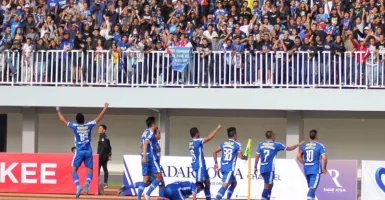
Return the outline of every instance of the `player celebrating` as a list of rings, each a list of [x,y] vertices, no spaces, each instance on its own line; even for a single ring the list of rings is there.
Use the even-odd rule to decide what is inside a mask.
[[[189,149],[192,156],[192,163],[191,161],[192,168],[195,172],[195,176],[197,184],[198,183],[204,183],[204,191],[206,199],[206,200],[210,200],[211,198],[210,187],[210,181],[207,170],[204,157],[203,148],[203,144],[209,141],[213,138],[215,137],[216,133],[220,130],[222,126],[218,125],[216,129],[211,132],[207,137],[203,138],[200,137],[199,130],[195,127],[191,128],[190,130],[190,134],[192,138],[189,143]]]
[[[77,171],[83,162],[86,167],[87,174],[87,178],[84,187],[84,194],[87,195],[89,190],[89,186],[92,179],[93,171],[93,159],[91,143],[91,139],[92,129],[103,117],[109,105],[108,103],[105,103],[104,107],[100,114],[92,121],[85,123],[85,119],[83,113],[78,113],[76,116],[76,123],[67,121],[64,117],[61,112],[60,107],[56,107],[56,108],[60,121],[70,128],[71,128],[75,136],[75,141],[76,151],[72,163],[72,177],[74,182],[76,186],[76,198],[78,198],[83,188],[80,186]]]
[[[309,136],[311,140],[310,142],[305,144],[300,147],[300,150],[297,156],[298,161],[304,165],[304,171],[307,181],[309,189],[307,197],[307,200],[315,200],[315,192],[317,188],[320,181],[320,173],[324,174],[328,171],[326,169],[327,165],[327,161],[326,152],[324,145],[318,142],[317,131],[312,129],[309,133]],[[320,162],[322,158],[322,163]]]
[[[237,135],[236,130],[233,126],[227,129],[228,138],[230,138],[214,150],[213,153],[214,162],[215,162],[214,168],[216,171],[218,170],[217,155],[218,152],[222,151],[221,162],[221,172],[223,176],[222,179],[223,184],[216,196],[216,200],[220,200],[224,195],[227,189],[227,199],[230,200],[237,183],[234,174],[236,163],[237,157],[243,159],[247,159],[242,155],[241,148],[241,144],[237,142]],[[229,188],[229,183],[231,185]]]
[[[273,182],[275,174],[275,169],[274,162],[275,164],[275,159],[279,151],[291,151],[302,145],[304,141],[298,144],[288,147],[287,147],[280,143],[275,141],[275,134],[271,131],[267,131],[265,134],[266,140],[259,143],[255,158],[255,170],[254,175],[258,171],[257,166],[260,158],[261,158],[260,171],[265,183],[264,188],[262,195],[262,200],[270,200],[271,193],[273,185]]]
[[[183,181],[181,182],[175,182],[170,184],[166,186],[165,191],[165,197],[171,200],[184,200],[188,198],[192,195],[193,196],[192,199],[195,200],[196,200],[196,194],[200,192],[204,186],[203,185],[201,182],[194,183],[187,181]]]
[[[164,184],[160,166],[156,158],[156,150],[155,148],[158,142],[154,134],[154,132],[157,128],[155,117],[148,117],[146,121],[147,128],[145,131],[145,138],[143,142],[142,149],[142,168],[143,182],[138,188],[138,200],[140,200],[142,195],[143,191],[150,179],[151,175],[155,175],[155,179],[151,183],[150,187],[145,195],[144,195],[147,200],[150,200],[150,196],[152,192],[155,188],[159,186],[159,195],[161,199],[164,199],[164,190],[165,184]]]

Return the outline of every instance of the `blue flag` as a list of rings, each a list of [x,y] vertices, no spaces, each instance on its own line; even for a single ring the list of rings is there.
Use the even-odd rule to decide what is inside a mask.
[[[180,72],[183,72],[186,66],[190,64],[191,59],[192,55],[192,48],[186,47],[171,47],[170,49],[172,62],[171,63],[173,70]]]

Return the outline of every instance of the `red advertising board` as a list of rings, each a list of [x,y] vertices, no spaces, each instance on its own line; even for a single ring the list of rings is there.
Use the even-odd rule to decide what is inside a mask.
[[[76,188],[74,182],[73,182],[71,173],[73,154],[42,154],[38,153],[34,154],[22,153],[0,153],[0,192],[17,193],[34,193],[57,194],[75,194]],[[94,166],[93,177],[90,187],[89,194],[98,194],[98,155],[93,155]],[[83,187],[86,179],[86,170],[84,164],[78,169],[79,181]]]

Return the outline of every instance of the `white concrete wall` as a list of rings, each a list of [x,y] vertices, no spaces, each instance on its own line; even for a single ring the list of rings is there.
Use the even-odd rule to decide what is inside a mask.
[[[311,129],[315,128],[320,132],[320,141],[326,145],[329,159],[374,159],[385,160],[385,148],[383,148],[385,139],[385,120],[373,119],[304,119],[305,138],[307,139],[307,132]],[[254,144],[263,139],[265,131],[271,129],[277,133],[277,141],[285,142],[285,133],[286,119],[282,118],[252,118],[210,117],[195,117],[175,116],[170,118],[170,132],[171,136],[170,147],[170,154],[180,156],[189,156],[188,145],[190,128],[196,126],[199,128],[202,136],[207,135],[220,122],[225,128],[218,134],[216,138],[205,146],[205,155],[210,156],[213,148],[227,138],[225,129],[231,126],[235,126],[239,134],[239,140],[244,146],[248,138],[253,139]],[[122,171],[122,154],[139,154],[139,138],[145,127],[144,121],[147,116],[143,115],[108,115],[100,122],[108,126],[107,133],[112,142],[113,148],[113,159],[111,163],[112,171]],[[55,114],[39,114],[39,147],[37,151],[45,153],[69,153],[70,149],[73,145],[73,136],[70,130],[60,123]],[[21,152],[21,126],[22,114],[8,114],[8,125],[7,148],[7,152]],[[96,130],[93,139],[93,146],[96,151],[97,138]],[[89,120],[96,115],[85,115]],[[69,119],[73,119],[75,115],[66,115]],[[285,153],[281,153],[278,157],[284,157]],[[253,145],[253,151],[255,151],[255,145]]]

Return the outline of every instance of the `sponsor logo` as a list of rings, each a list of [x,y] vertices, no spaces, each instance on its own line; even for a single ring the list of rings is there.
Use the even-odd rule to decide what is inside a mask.
[[[195,174],[194,170],[190,167],[184,167],[186,166],[181,167],[169,165],[168,166],[162,167],[161,171],[164,178],[165,177],[188,178],[195,178]],[[220,169],[216,172],[213,167],[212,167],[207,168],[209,178],[212,179],[218,178],[222,179],[222,173],[220,173]],[[243,173],[241,169],[237,169],[234,173],[234,175],[237,179],[244,180],[242,179],[247,179],[247,173]],[[251,180],[263,180],[263,179],[262,175],[258,173],[259,174],[251,174]],[[281,181],[281,178],[279,174],[275,174],[274,180],[277,181]]]
[[[57,175],[55,171],[57,167],[57,163],[22,163],[14,162],[7,166],[5,162],[0,162],[0,183],[6,183],[7,179],[14,183],[37,184],[37,183],[44,184],[56,184],[57,182],[55,175]],[[19,167],[20,171],[14,169]]]
[[[378,168],[375,174],[375,179],[377,184],[384,193],[385,191],[385,185],[383,181],[382,180],[382,175],[385,175],[385,168],[381,168],[383,167],[379,168]]]
[[[338,170],[334,169],[329,169],[328,172],[330,176],[331,177],[334,184],[334,187],[327,187],[323,188],[324,192],[331,193],[345,193],[347,192],[345,187],[342,186],[339,181],[340,172]]]

